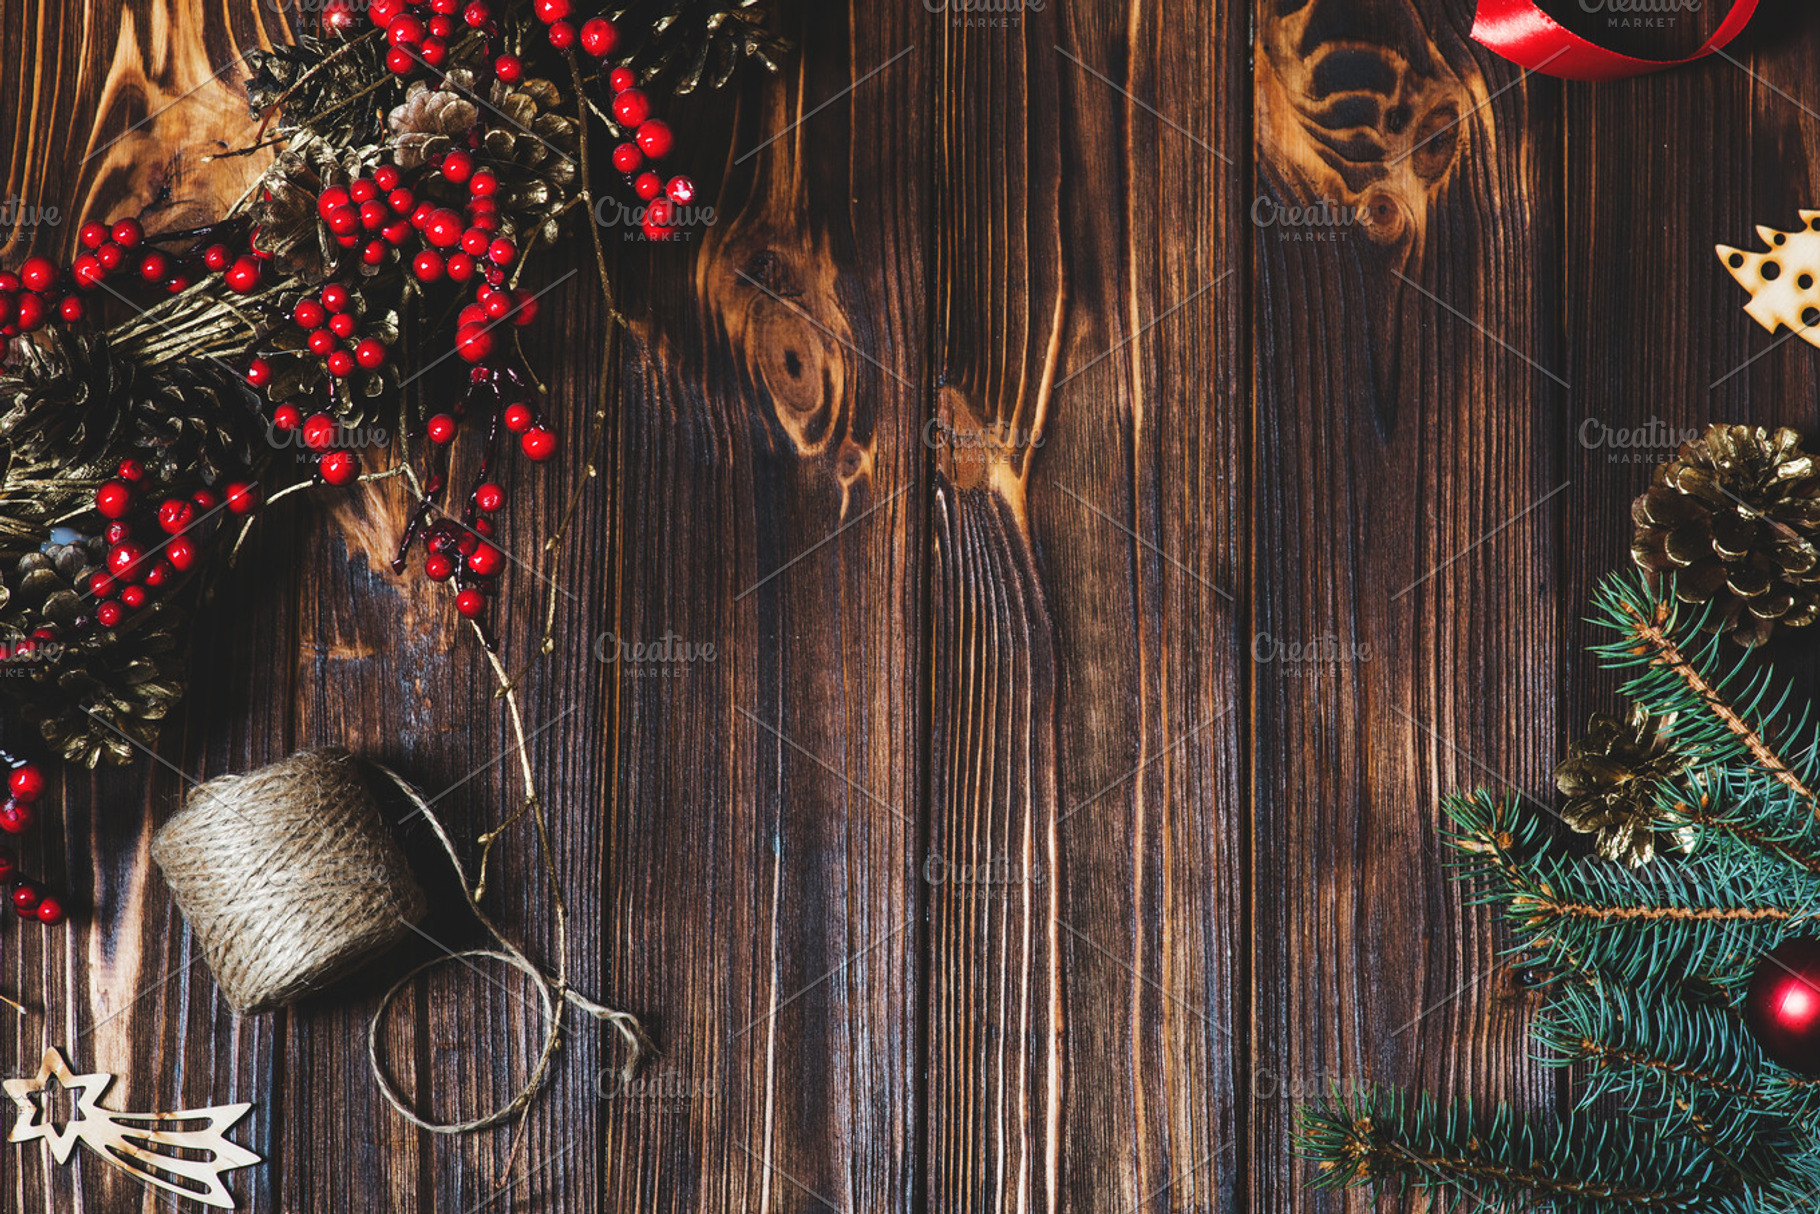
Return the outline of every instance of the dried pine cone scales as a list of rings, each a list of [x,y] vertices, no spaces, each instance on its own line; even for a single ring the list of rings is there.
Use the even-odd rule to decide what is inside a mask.
[[[1700,439],[1683,445],[1675,459],[1656,468],[1649,489],[1634,501],[1632,515],[1637,527],[1632,557],[1643,570],[1674,577],[1677,597],[1690,604],[1711,604],[1714,626],[1747,647],[1767,640],[1777,626],[1804,627],[1820,617],[1820,552],[1814,544],[1820,529],[1820,470],[1794,430],[1715,424]]]
[[[1655,828],[1658,797],[1689,764],[1690,758],[1674,748],[1670,739],[1674,716],[1652,718],[1644,708],[1633,705],[1626,720],[1599,713],[1593,716],[1585,736],[1571,744],[1568,756],[1553,772],[1558,790],[1568,798],[1561,817],[1574,831],[1595,836],[1595,848],[1602,857],[1636,866],[1649,862],[1663,842]]]

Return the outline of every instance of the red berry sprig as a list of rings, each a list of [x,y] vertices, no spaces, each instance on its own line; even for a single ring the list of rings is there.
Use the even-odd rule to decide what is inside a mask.
[[[11,886],[9,899],[18,917],[51,925],[61,922],[65,916],[65,907],[42,883],[28,879],[22,874],[17,855],[11,847],[0,844],[0,886]],[[35,807],[46,788],[46,779],[40,767],[0,752],[0,756],[12,764],[7,784],[8,797],[0,804],[0,831],[16,835],[28,831],[35,819]]]
[[[102,568],[90,576],[87,591],[96,604],[91,621],[102,629],[113,629],[127,624],[195,565],[204,536],[201,531],[225,499],[209,488],[199,488],[187,496],[167,495],[152,504],[137,487],[145,475],[137,461],[128,459],[119,464],[115,479],[103,483],[96,491],[94,509],[108,521],[103,535],[107,546]],[[227,510],[238,515],[250,512],[258,501],[257,487],[237,482],[224,487]]]

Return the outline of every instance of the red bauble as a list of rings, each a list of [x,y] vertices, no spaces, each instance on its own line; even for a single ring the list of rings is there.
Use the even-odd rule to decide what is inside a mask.
[[[1797,939],[1784,942],[1761,959],[1749,986],[1744,1005],[1744,1019],[1754,1037],[1769,1057],[1783,1066],[1806,1075],[1820,1076],[1820,940]]]

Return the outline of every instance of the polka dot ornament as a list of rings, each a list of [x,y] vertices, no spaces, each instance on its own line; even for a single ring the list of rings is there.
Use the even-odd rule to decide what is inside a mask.
[[[1716,253],[1732,275],[1752,296],[1744,311],[1771,333],[1784,325],[1811,344],[1820,345],[1820,211],[1800,211],[1805,228],[1795,232],[1782,232],[1760,225],[1755,229],[1769,251],[1757,253],[1717,244]]]

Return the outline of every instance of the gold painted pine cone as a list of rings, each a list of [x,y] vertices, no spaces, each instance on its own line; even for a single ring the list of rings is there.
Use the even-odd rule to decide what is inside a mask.
[[[1594,835],[1595,848],[1602,857],[1637,867],[1652,859],[1657,848],[1668,842],[1655,829],[1657,793],[1689,764],[1688,758],[1674,749],[1670,737],[1674,716],[1651,718],[1642,706],[1632,705],[1627,720],[1596,713],[1589,723],[1587,735],[1570,745],[1568,757],[1554,769],[1556,788],[1568,798],[1561,817],[1574,831]]]
[[[1699,439],[1682,445],[1675,459],[1656,467],[1649,489],[1632,504],[1637,529],[1632,549],[1634,561],[1646,571],[1674,576],[1677,597],[1684,603],[1713,605],[1710,627],[1749,647],[1766,641],[1778,625],[1802,628],[1820,617],[1820,553],[1813,542],[1820,527],[1820,470],[1794,430],[1715,424]]]

